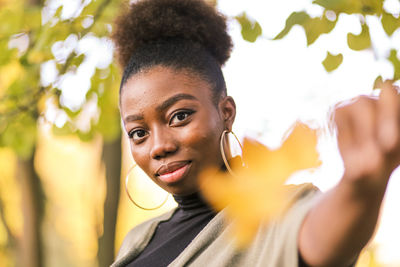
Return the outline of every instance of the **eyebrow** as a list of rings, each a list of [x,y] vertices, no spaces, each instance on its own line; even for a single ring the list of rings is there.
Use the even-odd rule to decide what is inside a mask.
[[[198,100],[197,98],[192,95],[188,94],[180,93],[181,94],[177,94],[169,98],[162,103],[158,106],[156,108],[157,111],[160,112],[168,108],[177,102],[184,99],[194,100]],[[131,122],[136,121],[143,120],[144,118],[143,114],[133,114],[125,117],[125,121],[127,122]]]
[[[141,114],[136,114],[132,115],[127,115],[129,116],[125,117],[125,121],[127,122],[131,122],[141,120],[145,119],[143,118],[145,117]]]
[[[177,94],[169,98],[159,105],[156,109],[159,112],[164,110],[168,108],[177,102],[184,99],[194,100],[198,100],[197,98],[192,95],[183,93],[179,93],[181,94]]]

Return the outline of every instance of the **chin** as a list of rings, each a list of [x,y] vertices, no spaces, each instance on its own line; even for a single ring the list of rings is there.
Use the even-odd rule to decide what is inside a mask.
[[[197,185],[193,185],[181,184],[185,182],[184,181],[180,181],[174,184],[164,186],[163,188],[167,191],[173,195],[182,196],[189,195],[195,193],[199,191],[199,187]]]

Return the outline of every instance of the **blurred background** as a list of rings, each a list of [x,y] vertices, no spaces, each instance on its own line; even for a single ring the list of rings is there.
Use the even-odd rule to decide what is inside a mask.
[[[0,0],[0,266],[109,266],[125,235],[130,228],[146,219],[171,209],[175,204],[171,197],[163,207],[155,211],[143,211],[129,202],[123,188],[125,177],[132,163],[125,133],[121,130],[118,106],[118,91],[121,71],[113,59],[113,45],[109,38],[113,21],[126,1],[114,0]],[[278,147],[289,128],[297,119],[319,129],[319,150],[323,164],[317,170],[297,172],[288,183],[312,182],[325,191],[337,183],[344,171],[333,132],[330,128],[329,116],[334,105],[361,94],[378,94],[373,85],[381,79],[400,79],[400,60],[397,54],[400,48],[400,1],[396,0],[288,0],[272,1],[250,0],[220,0],[211,2],[228,17],[230,32],[234,41],[234,49],[231,58],[223,69],[230,94],[237,101],[238,113],[234,129],[240,137],[249,136],[257,139],[272,148]],[[400,200],[400,175],[395,171],[389,186],[376,236],[362,254],[358,266],[400,266],[399,242],[400,238],[400,217],[398,207]],[[136,200],[145,206],[151,206],[165,196],[163,192],[157,192],[154,185],[145,183],[146,177],[135,174],[131,191]]]

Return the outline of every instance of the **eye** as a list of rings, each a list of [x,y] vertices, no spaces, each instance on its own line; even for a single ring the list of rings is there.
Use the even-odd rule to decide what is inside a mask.
[[[195,112],[193,111],[178,111],[180,112],[176,112],[172,117],[169,124],[173,126],[179,126],[181,125],[188,120],[190,116]]]
[[[131,130],[128,134],[129,138],[133,140],[135,142],[139,142],[143,140],[148,134],[145,130],[141,129],[134,129],[136,130]]]

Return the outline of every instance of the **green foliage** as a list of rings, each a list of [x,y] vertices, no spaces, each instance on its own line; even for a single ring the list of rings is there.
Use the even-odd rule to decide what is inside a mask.
[[[383,83],[384,82],[382,76],[378,76],[375,80],[374,82],[373,89],[377,89],[382,87],[381,86]]]
[[[302,11],[303,12],[294,12],[287,18],[285,28],[273,39],[276,40],[281,39],[288,34],[294,25],[298,25],[302,26],[305,32],[307,40],[307,45],[310,45],[316,41],[321,34],[325,34],[330,32],[334,27],[336,23],[336,20],[332,21],[327,18],[325,13],[322,17],[311,18],[306,12]]]
[[[357,16],[360,21],[362,30],[360,34],[356,35],[352,33],[348,33],[347,38],[347,44],[349,48],[356,51],[360,51],[368,49],[373,49],[371,40],[375,37],[370,35],[369,26],[366,19],[367,16],[374,16],[380,20],[382,27],[388,36],[391,36],[394,32],[400,28],[400,17],[387,12],[383,8],[383,0],[314,0],[313,4],[320,5],[323,9],[323,16],[319,18],[311,18],[309,14],[304,11],[298,12],[294,12],[287,18],[285,27],[273,40],[281,39],[286,36],[295,25],[299,25],[304,28],[307,39],[307,44],[309,45],[315,42],[321,34],[328,33],[334,29],[338,20],[340,19],[340,14],[347,14]],[[342,54],[334,56],[328,52],[326,58],[322,63],[326,70],[330,72],[338,67],[344,59]],[[393,80],[400,79],[400,62],[397,56],[397,50],[386,51],[388,55],[387,60],[391,63],[394,68]]]
[[[18,1],[18,0],[13,3],[0,8],[0,21],[3,21],[0,25],[0,38],[8,37],[21,32],[26,32],[34,29],[38,29],[41,24],[41,8],[39,7],[24,4],[23,1]]]
[[[46,113],[45,103],[46,99],[55,98],[56,109],[64,110],[68,117],[67,123],[61,128],[54,127],[54,132],[58,134],[75,134],[83,140],[91,140],[97,133],[104,134],[106,139],[116,138],[120,132],[118,105],[118,70],[112,63],[101,71],[96,71],[92,78],[92,88],[89,92],[96,92],[98,101],[99,119],[91,119],[89,130],[79,130],[76,124],[78,116],[82,114],[82,109],[72,111],[68,108],[60,105],[59,98],[62,92],[56,88],[58,82],[65,73],[74,73],[85,60],[86,54],[78,54],[74,48],[65,60],[58,61],[52,53],[53,45],[58,42],[63,42],[73,33],[79,41],[87,35],[100,38],[109,36],[111,28],[110,24],[123,1],[100,0],[82,1],[83,8],[81,12],[68,19],[61,18],[63,5],[59,7],[53,16],[47,22],[42,22],[42,16],[43,6],[27,4],[27,1],[15,0],[3,4],[0,0],[0,63],[0,146],[12,147],[20,155],[28,157],[36,143],[36,134],[37,120]],[[50,60],[56,61],[58,74],[55,82],[45,87],[41,85],[41,65]],[[102,93],[96,91],[99,87],[103,88]],[[93,81],[101,80],[101,86]],[[105,72],[110,74],[106,77],[101,76]],[[10,41],[14,43],[14,47],[9,47]]]
[[[400,79],[400,61],[397,55],[397,51],[393,49],[390,52],[389,58],[388,58],[389,60],[392,64],[394,68],[394,75],[393,79],[396,80]]]
[[[369,48],[371,45],[371,41],[370,36],[369,29],[366,23],[362,24],[362,30],[360,34],[359,35],[355,35],[351,33],[348,33],[347,38],[348,47],[354,50],[359,51]]]
[[[399,27],[400,29],[400,17],[396,18],[391,14],[386,12],[383,12],[381,19],[381,23],[387,35],[391,36]]]
[[[312,2],[323,7],[324,9],[333,11],[337,14],[343,13],[350,14],[356,14],[358,13],[366,15],[368,14],[373,15],[371,14],[376,14],[380,15],[383,9],[383,0],[316,0]]]
[[[121,125],[118,106],[114,103],[118,103],[118,90],[120,78],[118,68],[114,65],[109,68],[110,69],[102,70],[98,69],[92,79],[93,89],[98,97],[98,104],[100,109],[100,113],[99,120],[95,127],[98,132],[102,134],[103,138],[107,141],[113,140],[117,138],[121,133]],[[114,88],[114,90],[107,90],[107,88]]]
[[[331,72],[339,67],[343,60],[343,54],[333,55],[329,52],[327,52],[327,56],[326,57],[322,63],[327,72]]]
[[[262,28],[258,22],[254,21],[247,17],[246,13],[242,13],[240,16],[236,16],[235,19],[240,23],[241,27],[241,32],[243,39],[249,42],[255,42],[260,35],[261,37],[262,32]]]
[[[7,53],[0,53],[0,67],[8,63],[14,58],[17,56],[18,51],[16,48],[12,49],[8,49],[8,40],[0,40],[0,51],[7,51]],[[1,26],[1,22],[0,24]]]
[[[303,12],[293,12],[286,20],[285,28],[273,39],[276,40],[281,39],[284,37],[288,34],[294,25],[303,25],[310,17],[306,12],[302,11]]]
[[[12,147],[13,149],[21,158],[28,159],[32,153],[34,149],[36,142],[37,131],[36,130],[36,117],[34,114],[26,113],[21,113],[15,119],[14,123],[9,123],[3,130],[0,135],[0,146]]]

